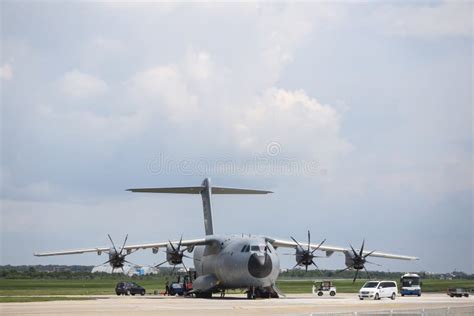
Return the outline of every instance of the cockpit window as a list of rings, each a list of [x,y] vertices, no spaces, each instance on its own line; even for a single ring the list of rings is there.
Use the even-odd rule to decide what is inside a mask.
[[[268,246],[264,245],[252,245],[250,248],[251,251],[260,252],[264,252],[269,251],[271,252]]]
[[[245,251],[247,247],[247,245],[244,245],[241,250],[241,252],[245,252]]]

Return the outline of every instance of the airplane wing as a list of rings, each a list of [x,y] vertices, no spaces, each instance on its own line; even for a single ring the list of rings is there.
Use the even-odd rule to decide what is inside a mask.
[[[103,252],[108,252],[111,247],[97,247],[95,248],[89,248],[69,250],[48,252],[34,253],[34,256],[38,256],[40,257],[45,256],[49,256],[66,255],[87,253],[96,252],[100,254]],[[123,248],[127,253],[134,252],[141,249],[156,249],[163,248],[169,245],[169,240],[165,242],[153,243],[130,245],[123,247]],[[201,238],[202,239],[182,240],[181,245],[184,246],[192,246],[209,244],[214,241],[209,239]],[[180,241],[171,241],[176,246]]]
[[[371,253],[369,257],[376,257],[392,259],[407,260],[419,260],[419,258],[417,257],[401,255],[385,253],[383,252],[379,252],[363,251],[363,254],[367,254]],[[340,252],[344,253],[347,252],[351,252],[351,249],[347,248],[337,247],[325,245],[322,245],[318,248],[319,244],[310,244],[310,249],[317,249],[321,251],[325,251],[327,256],[331,255],[335,252]],[[276,248],[280,247],[287,248],[297,248],[298,246],[294,241],[282,240],[268,238],[268,242],[269,242]]]

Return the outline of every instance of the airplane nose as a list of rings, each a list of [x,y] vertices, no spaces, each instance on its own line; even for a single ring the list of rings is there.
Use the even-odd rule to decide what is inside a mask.
[[[273,266],[273,264],[271,258],[268,254],[257,255],[256,253],[255,253],[250,256],[248,264],[248,270],[251,275],[257,278],[262,278],[266,277],[271,273]]]

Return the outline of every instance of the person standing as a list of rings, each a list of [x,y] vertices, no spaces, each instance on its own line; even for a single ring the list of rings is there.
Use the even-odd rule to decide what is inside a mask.
[[[165,286],[165,291],[164,295],[170,295],[169,290],[169,283],[168,279],[166,279]]]

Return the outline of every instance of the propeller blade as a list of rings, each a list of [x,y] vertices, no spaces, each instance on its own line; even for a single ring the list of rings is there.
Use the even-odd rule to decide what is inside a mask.
[[[128,234],[127,234],[124,240],[124,242],[122,246],[120,252],[120,256],[122,254],[123,250],[123,249],[125,246],[126,242],[128,238]]]
[[[105,262],[100,265],[103,265],[109,263],[110,263],[111,260],[110,259]]]
[[[312,254],[322,246],[326,240],[325,238],[311,253]]]
[[[353,282],[354,284],[356,280],[359,272],[359,270],[356,270],[355,276],[354,277]]]
[[[186,272],[187,274],[188,272],[188,270],[185,264],[184,263],[183,261],[182,264]]]
[[[322,273],[318,266],[317,265],[314,261],[311,261],[311,262],[316,268],[321,275]]]
[[[368,271],[365,267],[364,265],[364,269],[367,274],[368,278],[371,279],[371,277]]]
[[[157,268],[166,263],[167,261],[166,259],[166,261],[159,263],[161,264],[155,265],[155,268]]]
[[[308,243],[307,250],[309,253],[310,249],[310,232],[308,229]]]
[[[370,252],[369,253],[364,255],[363,257],[364,259],[369,256],[376,251],[374,250]]]
[[[304,249],[299,243],[298,241],[291,236],[289,237],[297,244],[300,249]]]
[[[353,264],[349,266],[342,270],[336,272],[340,273],[350,269],[355,265]]]
[[[350,246],[352,250],[355,257],[358,257],[359,256],[355,250],[354,249],[352,245],[350,243]]]
[[[180,240],[178,244],[177,251],[179,252],[181,246],[183,235],[181,235]]]
[[[298,261],[295,265],[295,267],[294,265],[292,269],[294,269],[298,266],[300,265],[301,261]]]
[[[124,260],[124,262],[128,263],[134,266],[135,267],[142,267],[142,265],[139,265],[134,263],[127,260]]]
[[[169,239],[169,243],[173,250],[173,251],[177,251],[176,250],[174,246]]]
[[[112,239],[109,233],[108,236],[108,237],[111,242],[114,249],[116,253],[118,252]]]
[[[365,242],[365,238],[364,237],[363,241],[360,251],[359,256],[362,257],[363,253],[364,246]]]
[[[383,266],[381,265],[380,264],[368,261],[365,262],[371,264],[381,267]]]
[[[202,261],[200,259],[194,258],[190,256],[186,255],[183,254],[183,257],[194,260],[198,261]]]

